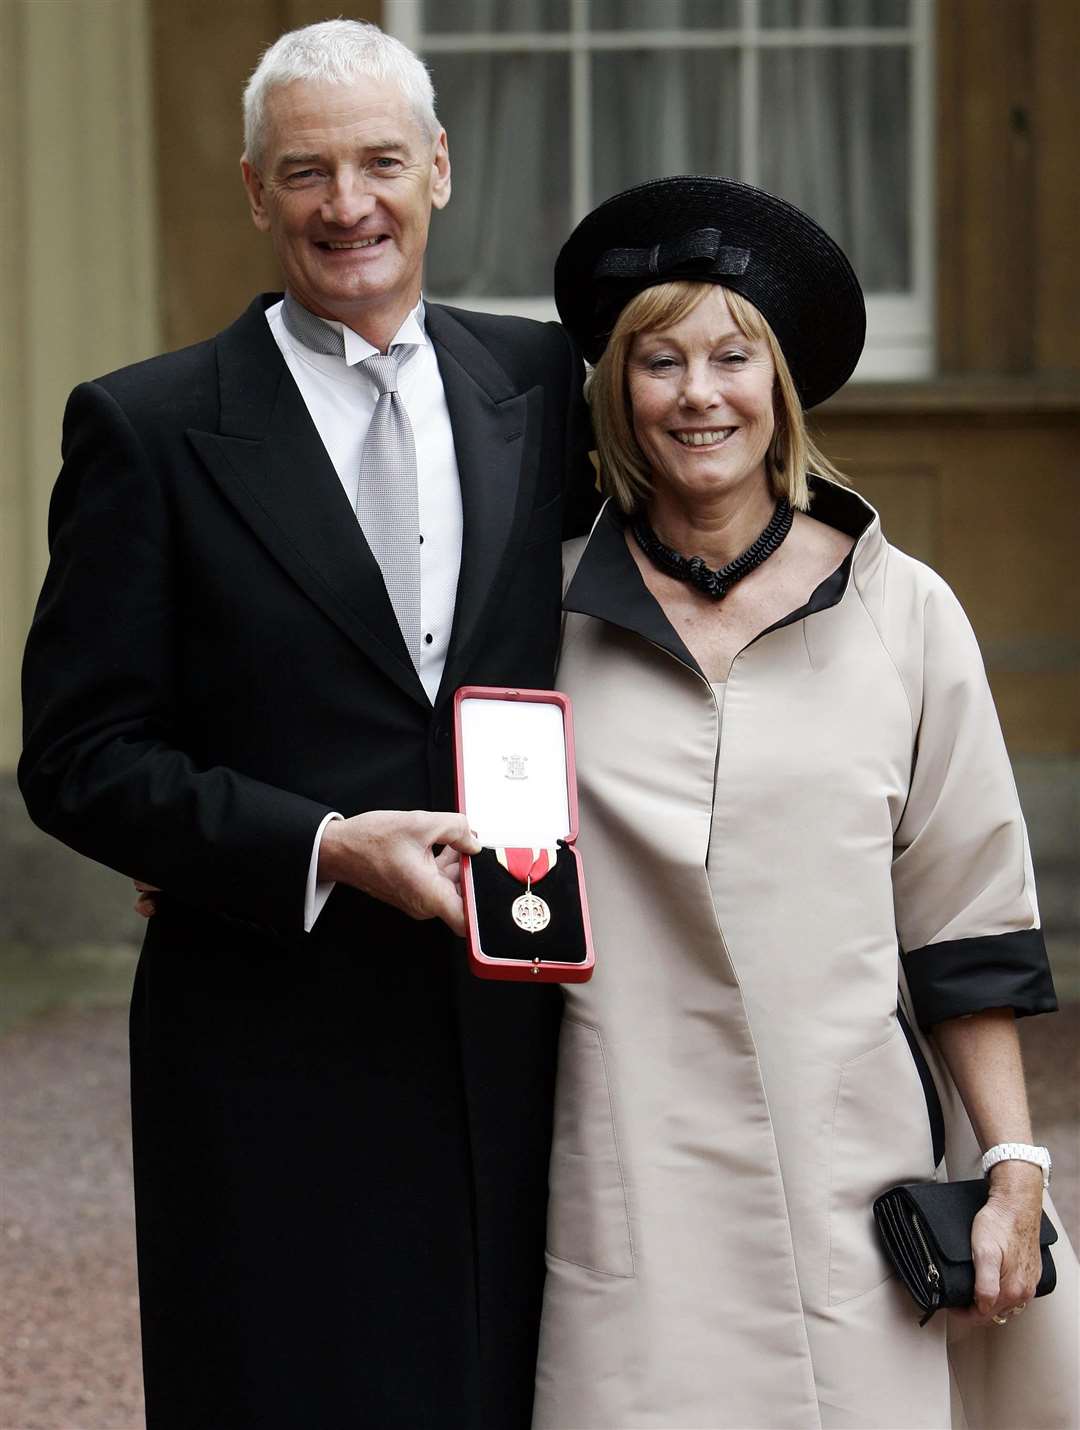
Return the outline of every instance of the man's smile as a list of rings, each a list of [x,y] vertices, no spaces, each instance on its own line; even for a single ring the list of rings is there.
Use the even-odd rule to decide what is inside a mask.
[[[316,246],[329,251],[349,251],[362,249],[378,245],[387,239],[387,235],[381,234],[372,237],[348,241],[322,240],[316,240]]]

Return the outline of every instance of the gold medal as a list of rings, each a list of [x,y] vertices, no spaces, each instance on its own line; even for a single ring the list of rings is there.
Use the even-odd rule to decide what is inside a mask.
[[[535,934],[544,930],[551,921],[551,910],[547,903],[532,891],[532,883],[541,879],[555,866],[558,856],[558,847],[547,848],[497,848],[495,852],[498,863],[516,879],[525,884],[526,892],[515,899],[511,907],[511,914],[515,925],[527,933]]]
[[[511,910],[512,917],[516,925],[528,934],[538,933],[547,927],[550,921],[550,909],[546,902],[529,890],[513,902]]]

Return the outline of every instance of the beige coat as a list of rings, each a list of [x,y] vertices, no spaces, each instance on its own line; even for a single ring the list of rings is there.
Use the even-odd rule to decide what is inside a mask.
[[[1030,1012],[1052,1007],[1022,817],[976,644],[957,601],[933,572],[886,545],[872,509],[844,488],[819,483],[814,514],[859,537],[849,562],[807,605],[736,656],[720,717],[713,692],[643,584],[609,507],[587,540],[571,543],[560,687],[573,696],[581,803],[581,837],[598,960],[593,982],[566,989],[551,1179],[548,1263],[534,1429],[787,1430],[1075,1425],[1076,1277],[1066,1242],[1058,1242],[1059,1291],[1004,1328],[970,1332],[952,1364],[965,1364],[966,1409],[951,1408],[945,1315],[922,1328],[876,1245],[870,1208],[874,1194],[895,1182],[935,1176],[928,1098],[897,1015],[898,941],[916,994],[911,1022],[1005,1002]],[[970,1175],[974,1141],[961,1111],[941,1176]],[[996,1353],[1004,1397],[980,1364],[987,1346]],[[996,1420],[979,1399],[998,1396]],[[948,1083],[928,1048],[939,1088]]]

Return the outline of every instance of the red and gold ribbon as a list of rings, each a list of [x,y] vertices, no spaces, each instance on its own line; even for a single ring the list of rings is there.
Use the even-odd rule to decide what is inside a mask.
[[[554,867],[558,856],[558,848],[524,848],[506,847],[495,849],[497,861],[520,883],[527,886],[537,883]]]

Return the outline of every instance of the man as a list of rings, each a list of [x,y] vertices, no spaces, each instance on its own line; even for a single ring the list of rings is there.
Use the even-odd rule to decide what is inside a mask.
[[[244,179],[255,225],[269,233],[286,280],[286,298],[263,297],[216,339],[80,386],[71,397],[50,520],[51,562],[25,656],[26,744],[19,777],[33,819],[77,850],[160,887],[136,977],[131,1019],[136,1199],[149,1427],[525,1427],[529,1421],[540,1292],[558,990],[473,981],[450,931],[463,927],[452,852],[477,847],[451,806],[450,701],[459,684],[550,685],[558,633],[563,484],[589,485],[579,362],[559,327],[423,306],[419,289],[430,214],[450,198],[450,160],[423,65],[373,26],[338,20],[283,36],[264,56],[246,91]]]

